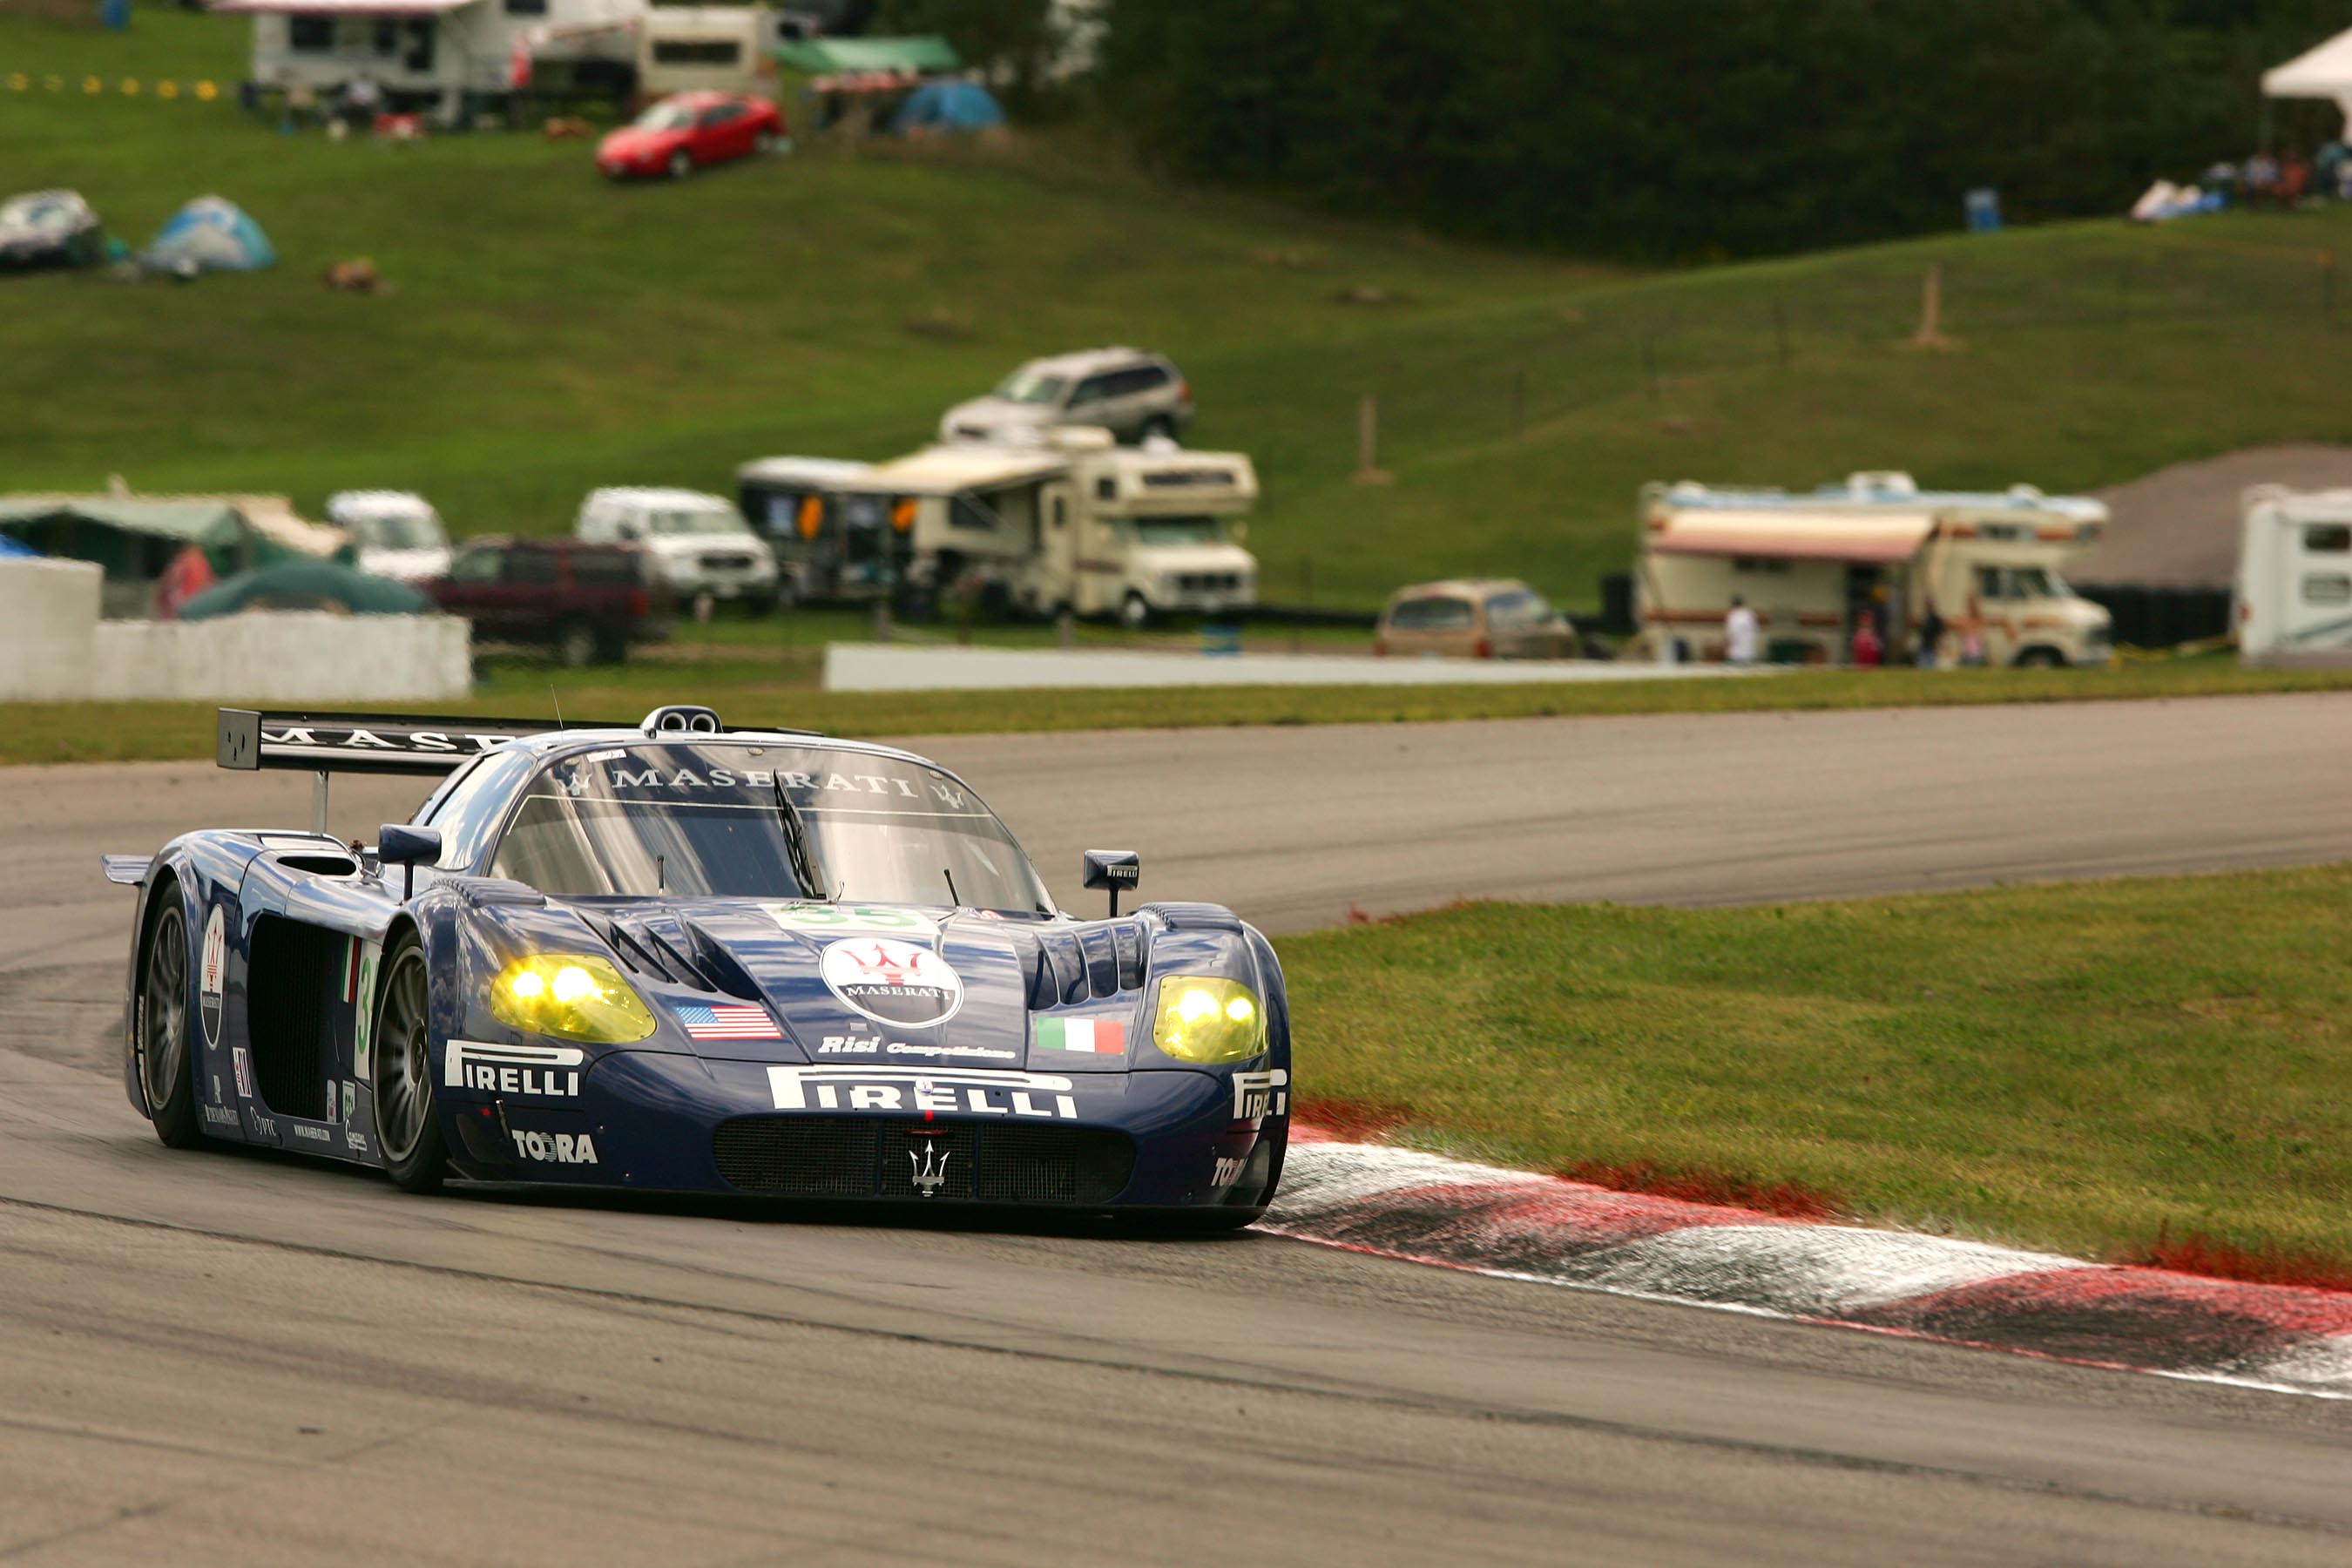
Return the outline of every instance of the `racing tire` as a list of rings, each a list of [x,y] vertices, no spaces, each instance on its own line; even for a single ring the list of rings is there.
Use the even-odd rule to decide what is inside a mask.
[[[573,618],[562,622],[556,629],[553,648],[557,662],[565,668],[580,669],[595,660],[598,650],[598,640],[594,627],[584,619]]]
[[[195,1097],[191,1046],[192,1011],[189,999],[194,954],[177,883],[167,883],[163,890],[171,902],[152,923],[142,962],[137,1028],[141,1076],[152,1121],[161,1142],[172,1148],[194,1148],[204,1141]]]
[[[1118,615],[1121,625],[1131,631],[1141,631],[1150,624],[1152,614],[1150,605],[1140,593],[1131,590],[1125,595]]]
[[[441,1187],[448,1167],[447,1149],[434,1103],[429,1037],[430,979],[423,947],[414,931],[406,931],[393,944],[384,963],[373,1005],[372,1081],[376,1139],[387,1176],[404,1192],[429,1193]]]
[[[694,163],[690,154],[682,149],[672,154],[666,166],[666,172],[668,177],[675,181],[682,181],[689,177],[694,171]]]

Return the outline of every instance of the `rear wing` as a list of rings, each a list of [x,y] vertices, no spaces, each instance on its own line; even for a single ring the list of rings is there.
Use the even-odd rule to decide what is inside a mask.
[[[284,712],[221,708],[217,718],[216,763],[223,768],[237,770],[284,769],[314,773],[310,831],[327,833],[330,775],[337,773],[443,776],[499,744],[518,739],[568,730],[625,726],[572,724],[540,720],[377,714]]]
[[[284,712],[219,709],[215,759],[220,767],[236,770],[279,769],[332,773],[446,775],[480,753],[512,740],[569,730],[632,728],[615,724],[569,724],[543,720],[378,714]]]

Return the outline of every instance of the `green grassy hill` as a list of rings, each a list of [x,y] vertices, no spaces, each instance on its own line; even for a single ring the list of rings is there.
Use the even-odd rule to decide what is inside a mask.
[[[2336,365],[2352,309],[2327,283],[2347,219],[2236,216],[2146,232],[2115,223],[1924,242],[1646,279],[1307,216],[1239,196],[1162,188],[1093,160],[1076,137],[996,149],[824,150],[712,172],[682,186],[604,187],[582,144],[524,135],[454,136],[400,149],[279,134],[222,100],[158,100],[153,80],[241,78],[249,24],[146,5],[123,37],[0,16],[0,179],[82,189],[122,237],[142,242],[182,199],[215,191],[245,204],[281,251],[277,271],[178,286],[55,276],[0,279],[0,486],[89,487],[119,471],[141,487],[286,489],[308,506],[346,484],[412,487],[433,496],[460,531],[566,529],[582,491],[598,483],[670,482],[723,489],[736,462],[771,452],[886,458],[925,439],[940,410],[1031,353],[1116,340],[1164,348],[1190,373],[1202,412],[1194,440],[1255,453],[1267,495],[1253,536],[1272,596],[1370,604],[1399,581],[1463,570],[1519,574],[1575,605],[1592,599],[1594,574],[1626,564],[1637,485],[1682,476],[1808,484],[1861,467],[1906,467],[1937,482],[2088,487],[2262,439],[2352,437]],[[1923,271],[1945,263],[1947,353],[1907,350]],[[1387,486],[1355,484],[1355,405],[1380,396]],[[377,299],[331,294],[317,279],[328,261],[369,255],[398,291]]]

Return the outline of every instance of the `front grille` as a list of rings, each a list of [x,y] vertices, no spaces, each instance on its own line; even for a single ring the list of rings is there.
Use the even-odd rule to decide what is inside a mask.
[[[1095,1205],[1108,1202],[1127,1186],[1136,1159],[1133,1141],[1124,1133],[1104,1129],[955,1122],[914,1123],[861,1117],[802,1115],[740,1118],[719,1125],[713,1137],[713,1152],[719,1173],[728,1184],[748,1194],[794,1197],[916,1199],[924,1195],[920,1182],[936,1176],[935,1200],[1013,1205]]]
[[[706,553],[701,558],[701,566],[708,571],[749,571],[754,563],[752,555],[738,553]]]
[[[1241,577],[1236,574],[1187,574],[1179,575],[1176,580],[1181,592],[1237,592],[1241,585]]]
[[[987,1128],[986,1160],[980,1165],[977,1195],[982,1202],[1013,1204],[1089,1204],[1106,1202],[1127,1185],[1135,1161],[1133,1142],[1125,1135],[1105,1130],[1009,1126]]]
[[[714,1135],[714,1155],[723,1179],[745,1192],[790,1196],[845,1198],[869,1196],[874,1192],[877,1142],[871,1124],[845,1119],[810,1118],[794,1120],[741,1120],[720,1124]]]

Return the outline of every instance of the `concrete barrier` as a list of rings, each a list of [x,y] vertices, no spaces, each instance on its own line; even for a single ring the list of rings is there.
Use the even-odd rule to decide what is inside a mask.
[[[82,693],[89,679],[95,627],[100,611],[102,572],[96,564],[75,561],[9,558],[0,561],[0,700],[36,700]]]
[[[1484,661],[1272,655],[1211,657],[1105,650],[1020,649],[835,643],[825,648],[824,685],[829,690],[990,689],[1213,686],[1396,686],[1445,684],[1509,684],[1707,678],[1752,673],[1714,665],[1662,666],[1646,662]]]
[[[101,573],[97,565],[68,560],[0,560],[0,700],[218,700],[291,703],[412,702],[464,697],[472,690],[470,636],[466,621],[447,616],[347,616],[318,611],[257,611],[193,623],[100,619]]]
[[[110,621],[97,626],[89,688],[81,695],[104,699],[239,699],[270,702],[332,702],[431,700],[467,696],[472,688],[469,629],[464,619],[444,616],[337,615],[320,611],[247,612],[201,622]]]

